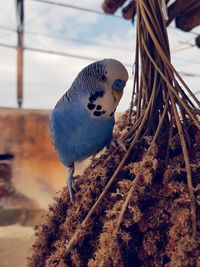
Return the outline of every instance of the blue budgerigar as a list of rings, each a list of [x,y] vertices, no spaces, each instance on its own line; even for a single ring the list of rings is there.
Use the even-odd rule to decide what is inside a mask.
[[[112,59],[103,59],[103,60],[93,63],[84,68],[78,75],[67,92],[61,98],[56,105],[51,115],[51,128],[53,143],[59,155],[61,161],[68,169],[69,174],[67,181],[68,188],[71,200],[73,201],[73,191],[76,191],[73,178],[74,168],[74,162],[81,161],[91,156],[96,154],[106,146],[109,146],[113,141],[113,127],[115,122],[114,113],[123,93],[124,88],[128,79],[128,74],[126,69],[119,61]]]

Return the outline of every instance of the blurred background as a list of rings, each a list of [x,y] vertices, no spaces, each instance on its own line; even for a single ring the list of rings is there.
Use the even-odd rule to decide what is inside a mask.
[[[135,20],[127,20],[123,19],[120,8],[112,15],[105,14],[102,9],[103,0],[54,0],[50,1],[42,0],[9,0],[5,1],[1,0],[0,5],[0,258],[1,266],[24,266],[25,256],[32,242],[33,226],[41,220],[41,216],[45,214],[57,191],[65,186],[66,170],[59,162],[51,143],[49,128],[49,117],[50,111],[59,99],[67,90],[81,69],[92,62],[106,58],[114,58],[122,62],[126,67],[129,73],[129,79],[123,97],[117,110],[119,114],[128,108],[131,97],[133,82],[132,68],[134,63],[134,58],[136,31]],[[200,34],[200,26],[195,27],[186,32],[177,28],[174,21],[168,27],[169,40],[171,49],[172,63],[196,96],[200,97],[200,51],[196,43],[196,39]],[[8,256],[11,252],[16,253],[16,246],[19,250],[19,265]],[[79,173],[81,173],[88,162],[79,164]],[[185,1],[195,4],[199,1]],[[173,3],[182,1],[166,1]],[[109,1],[113,2],[126,2],[124,1]]]

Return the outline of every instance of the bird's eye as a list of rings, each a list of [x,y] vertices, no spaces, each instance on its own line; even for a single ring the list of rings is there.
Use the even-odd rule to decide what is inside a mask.
[[[105,82],[107,79],[108,78],[104,75],[102,75],[100,79],[101,79],[101,81]]]

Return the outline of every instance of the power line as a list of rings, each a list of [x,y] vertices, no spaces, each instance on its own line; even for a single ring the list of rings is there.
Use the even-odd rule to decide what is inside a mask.
[[[37,52],[48,54],[52,54],[55,55],[68,57],[80,59],[92,61],[97,61],[102,59],[99,58],[86,56],[74,54],[63,52],[56,51],[52,50],[47,50],[38,48],[34,48],[25,46],[25,47],[22,48],[28,51]],[[16,49],[17,47],[17,46],[6,44],[0,43],[0,45],[1,47],[10,48]],[[132,67],[132,65],[127,63],[125,64],[123,64],[127,67]]]
[[[53,1],[47,0],[30,0],[32,1],[39,2],[41,3],[53,5],[62,7],[74,9],[90,13],[94,13],[100,15],[108,16],[109,15],[105,13],[94,9],[91,9],[83,7],[79,7],[74,5],[61,3]],[[114,15],[111,16],[117,18],[122,18],[122,16]]]
[[[43,16],[50,12],[53,8],[54,7],[50,7],[48,10],[46,10],[38,15],[32,18],[25,23],[27,25],[38,19]]]
[[[195,41],[194,43],[193,39],[191,43],[191,38],[190,38],[186,40],[181,41],[183,40],[179,40],[178,43],[186,45],[191,45],[191,46],[195,45]]]
[[[82,44],[86,44],[94,46],[104,47],[107,48],[119,50],[126,52],[133,52],[131,51],[133,50],[120,47],[116,47],[108,44],[104,44],[93,41],[87,40],[82,40],[74,38],[63,38],[62,36],[56,35],[43,34],[38,32],[34,32],[26,31],[25,34],[44,37],[54,39],[68,41],[70,41]]]
[[[169,28],[173,30],[180,30],[182,32],[184,31],[174,26],[170,25],[166,28]],[[191,34],[197,36],[199,35],[199,33],[195,31],[190,31],[186,33]]]
[[[194,64],[200,64],[200,62],[192,60],[185,59],[175,58],[173,59],[175,60],[179,60],[183,61]],[[50,51],[52,51],[51,49]],[[59,51],[58,53],[60,53]],[[61,53],[62,53],[62,52],[61,51]]]
[[[97,61],[102,59],[99,58],[86,56],[74,54],[70,54],[70,53],[56,51],[52,50],[48,50],[36,48],[28,47],[24,47],[25,50],[33,52],[38,52],[42,53],[55,55],[62,56],[79,59],[93,61]],[[180,71],[179,72],[180,74],[184,76],[193,77],[200,77],[200,75],[196,74],[188,73]],[[11,45],[0,43],[0,45],[1,47],[10,48],[16,49],[17,47],[13,45]],[[129,68],[132,68],[133,65],[128,63],[125,63],[124,65]]]
[[[191,49],[195,47],[196,46],[191,44],[185,47],[178,48],[170,52],[173,54],[179,52],[180,52]]]
[[[96,42],[84,41],[73,38],[70,39],[69,37],[68,39],[57,35],[50,35],[34,32],[25,32],[25,34],[31,34],[37,36],[45,36],[49,38],[63,39],[64,40],[69,41],[67,40],[72,41],[82,43],[93,45],[100,46],[102,46],[114,49],[125,50],[122,48],[115,47],[108,45],[103,45]],[[193,60],[181,58],[177,58],[177,57],[172,60],[176,61],[174,60],[182,61],[193,64],[200,64],[200,62]],[[16,32],[16,30],[12,28],[0,25],[0,29],[14,31],[12,32]],[[174,51],[174,53],[177,52],[179,51]],[[31,0],[34,1],[38,1],[36,0]],[[128,49],[125,51],[129,51]]]
[[[32,1],[38,2],[42,3],[47,4],[58,6],[59,6],[67,8],[70,8],[86,12],[93,13],[101,15],[108,16],[109,14],[96,10],[92,9],[85,8],[83,7],[79,7],[74,5],[61,3],[49,0],[29,0]],[[174,30],[182,30],[174,26],[170,25],[167,27],[170,28]],[[113,14],[110,16],[118,18],[122,18],[124,17],[117,15]],[[192,31],[188,32],[190,33],[197,36],[198,34],[199,36],[199,33]]]
[[[196,74],[189,73],[181,71],[178,73],[180,73],[185,76],[190,77],[200,77],[200,75]]]
[[[75,38],[65,38],[59,35],[48,34],[37,32],[27,31],[23,32],[28,35],[31,35],[45,37],[47,38],[60,40],[76,42],[78,43],[85,44],[102,47],[114,49],[119,50],[126,52],[132,52],[132,50],[130,49],[125,48],[121,47],[116,47],[112,45],[100,43],[94,41],[88,40],[82,40]],[[0,29],[12,31],[16,33],[16,31],[15,29],[0,25]]]
[[[131,51],[133,50],[120,47],[115,47],[111,45],[104,44],[88,40],[82,40],[75,38],[65,38],[59,35],[47,34],[38,32],[26,31],[25,30],[25,34],[37,36],[45,37],[47,38],[60,40],[76,42],[78,43],[85,44],[102,47],[109,48],[110,48],[127,52],[133,52]],[[188,46],[179,49],[179,48],[173,51],[172,50],[172,54],[182,51],[187,50],[196,46],[193,44],[188,44]],[[16,30],[15,29],[3,26],[0,25],[0,29],[14,31],[12,32],[16,32]],[[196,63],[199,64],[199,63],[195,61],[192,63]],[[185,44],[185,42],[181,42],[184,44]],[[180,60],[182,59],[177,59]],[[187,61],[186,59],[185,61]],[[191,62],[190,60],[189,62]]]
[[[13,45],[6,44],[2,43],[0,43],[0,47],[10,48],[13,49],[17,49],[17,46]]]
[[[174,58],[173,57],[173,61],[179,60],[177,61],[182,61],[193,64],[197,64],[200,65],[200,62],[193,60],[186,59],[182,58],[176,58],[178,57]]]
[[[97,61],[101,60],[100,58],[85,56],[74,54],[64,52],[60,52],[51,50],[46,50],[37,48],[25,47],[24,48],[24,49],[30,51],[35,52],[39,52],[43,53],[56,55],[68,57],[80,59],[92,61]],[[127,63],[125,64],[123,64],[127,67],[132,67],[132,65]]]
[[[133,52],[131,51],[133,50],[120,47],[115,47],[111,45],[104,44],[88,40],[82,40],[75,38],[65,38],[59,35],[47,34],[38,32],[26,31],[25,34],[30,35],[45,37],[47,38],[60,40],[67,41],[76,42],[82,44],[87,44],[89,45],[102,47],[114,49],[119,50],[126,52]],[[195,47],[195,45],[193,44],[188,44],[188,47],[178,48],[177,49],[172,51],[172,54],[182,51],[190,49]],[[17,33],[15,29],[3,26],[0,25],[0,29],[13,31],[13,32]],[[200,64],[200,63],[196,61],[186,60],[188,59],[183,59],[184,61],[197,64]],[[185,42],[181,42],[184,44],[185,44]],[[178,59],[178,60],[182,60],[182,59]]]

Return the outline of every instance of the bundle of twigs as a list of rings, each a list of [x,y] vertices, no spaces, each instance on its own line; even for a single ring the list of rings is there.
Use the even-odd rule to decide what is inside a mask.
[[[162,13],[161,5],[161,1],[143,1],[137,0],[137,44],[136,49],[135,72],[134,89],[131,110],[132,111],[134,99],[136,103],[137,120],[142,120],[135,132],[135,140],[142,134],[153,134],[154,136],[147,153],[148,154],[164,129],[168,129],[172,133],[173,128],[177,128],[179,133],[187,174],[187,181],[191,199],[191,213],[193,229],[193,235],[195,235],[196,229],[196,223],[195,200],[193,190],[192,179],[189,155],[190,153],[190,137],[187,131],[187,126],[190,119],[200,130],[200,124],[197,117],[196,103],[200,108],[200,103],[195,96],[182,79],[170,62],[170,53],[168,40],[165,23]],[[168,140],[169,145],[171,136],[169,135]],[[138,74],[140,68],[140,76]],[[189,96],[184,92],[188,92]]]
[[[87,227],[91,227],[95,228],[95,224],[93,216],[96,212],[96,217],[103,214],[99,204],[109,205],[109,216],[107,212],[107,221],[103,223],[106,236],[102,235],[101,241],[105,244],[109,243],[108,239],[112,238],[114,244],[117,242],[117,235],[120,230],[120,225],[124,219],[125,211],[129,208],[134,209],[134,220],[137,221],[141,216],[137,205],[133,208],[134,205],[128,207],[131,201],[136,203],[138,200],[137,193],[140,187],[150,186],[157,161],[152,157],[152,164],[149,165],[147,157],[152,155],[155,149],[156,143],[162,142],[163,134],[165,139],[165,151],[164,160],[167,166],[169,155],[170,144],[172,140],[174,130],[176,130],[180,140],[187,176],[187,184],[190,197],[190,210],[192,229],[192,238],[195,239],[196,231],[196,215],[195,200],[190,161],[190,150],[191,142],[189,133],[187,131],[188,125],[192,123],[196,128],[200,129],[200,124],[198,120],[198,110],[196,106],[200,106],[199,101],[184,82],[172,65],[170,61],[170,53],[165,21],[162,12],[161,1],[147,0],[136,0],[137,14],[137,34],[133,93],[129,115],[128,130],[123,138],[129,148],[123,157],[117,160],[116,150],[110,154],[108,153],[96,163],[100,163],[100,169],[95,173],[91,173],[91,181],[86,182],[89,195],[94,194],[89,190],[94,190],[97,180],[100,179],[99,185],[101,184],[105,187],[89,211],[88,208],[91,204],[92,199],[82,200],[82,207],[78,204],[72,210],[68,212],[68,222],[65,227],[62,217],[63,226],[60,235],[62,235],[62,247],[56,255],[60,265],[63,258],[67,258],[74,247],[87,231]],[[128,188],[128,193],[121,194],[124,196],[112,209],[115,197],[111,197],[105,200],[105,196],[124,166],[137,149],[137,145],[150,136],[152,136],[144,153],[141,162],[133,165],[134,180],[125,182],[120,186]],[[113,155],[118,166],[105,186],[102,177],[106,175],[106,171],[102,169],[109,165]],[[44,234],[45,238],[44,244],[38,243],[38,249],[46,246],[49,239]],[[66,214],[67,201],[65,194],[62,213]],[[73,233],[64,227],[75,228],[70,225],[73,223],[78,226]],[[88,176],[88,172],[94,169],[94,165],[83,174],[83,181]],[[56,226],[54,217],[50,219],[52,228]],[[96,266],[103,266],[104,262],[102,258]],[[118,249],[116,245],[112,245],[111,252]],[[63,231],[69,236],[63,241]],[[85,217],[80,224],[81,217],[86,213]],[[57,261],[55,256],[49,262]],[[47,256],[50,252],[49,251],[42,254]],[[77,257],[76,249],[73,255]],[[134,124],[131,122],[134,116]],[[44,228],[42,232],[48,232]],[[90,267],[96,265],[91,263]],[[114,195],[118,194],[118,189]],[[54,231],[50,228],[50,232]],[[73,217],[77,214],[78,217]]]

